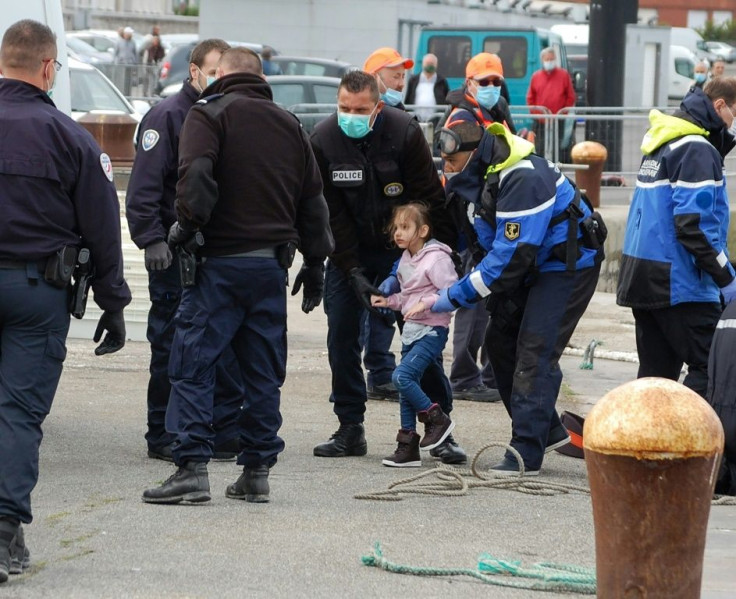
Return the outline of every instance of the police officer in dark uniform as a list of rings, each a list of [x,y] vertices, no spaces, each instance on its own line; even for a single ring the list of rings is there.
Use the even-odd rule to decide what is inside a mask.
[[[476,150],[464,149],[462,136],[453,143],[442,142],[446,173],[453,172],[445,187],[450,202],[465,219],[470,207],[474,216],[473,227],[465,229],[473,245],[478,244],[484,255],[474,270],[448,289],[442,290],[432,311],[442,312],[473,304],[485,298],[491,315],[485,343],[504,404],[512,420],[512,439],[510,444],[521,456],[526,475],[538,475],[545,453],[570,441],[555,409],[562,378],[558,360],[595,290],[602,259],[603,225],[571,183],[553,164],[535,154],[532,143],[513,134],[500,123],[492,123],[476,142]],[[497,474],[518,474],[520,466],[513,454],[508,451],[503,460],[491,468]],[[442,131],[443,135],[454,137],[454,131]],[[450,151],[448,145],[464,151]]]
[[[268,473],[285,445],[278,433],[282,421],[279,407],[286,366],[286,271],[298,245],[305,263],[295,282],[295,290],[304,284],[303,310],[310,311],[322,298],[324,260],[334,247],[319,173],[309,142],[296,117],[274,104],[270,87],[264,80],[258,55],[242,46],[224,52],[217,69],[218,80],[207,89],[214,94],[198,102],[187,115],[180,138],[180,166],[176,205],[178,220],[169,233],[170,246],[190,246],[199,232],[203,238],[195,285],[184,289],[178,312],[169,368],[172,390],[167,413],[167,429],[178,433],[173,455],[179,470],[161,486],[144,492],[143,501],[153,503],[201,502],[210,500],[207,463],[212,457],[213,434],[211,428],[215,364],[228,345],[235,351],[245,386],[244,402],[240,422],[240,450],[238,461],[244,472],[226,491],[227,497],[260,503],[269,500]]]
[[[145,115],[139,128],[137,152],[126,193],[126,214],[132,239],[145,253],[145,265],[149,273],[149,291],[151,303],[148,319],[147,337],[151,345],[150,376],[147,395],[148,411],[148,430],[146,436],[149,457],[172,461],[174,434],[165,430],[165,415],[171,388],[168,376],[168,363],[174,331],[173,319],[181,297],[181,287],[178,255],[172,253],[166,241],[169,229],[176,220],[174,205],[177,178],[179,134],[186,115],[206,86],[212,81],[220,56],[230,46],[219,38],[201,41],[192,51],[188,77],[179,92],[156,105]],[[217,365],[213,425],[216,434],[214,459],[234,459],[237,454],[238,419],[243,393],[238,366],[232,351],[227,350]]]
[[[452,245],[457,241],[456,228],[444,208],[444,193],[427,144],[417,121],[405,112],[384,106],[374,77],[363,71],[352,71],[343,77],[338,90],[338,113],[318,124],[311,139],[325,186],[325,195],[330,211],[330,223],[335,240],[335,251],[328,262],[325,280],[325,309],[328,319],[328,352],[332,375],[332,395],[340,426],[330,440],[314,447],[314,455],[322,457],[341,457],[367,454],[363,424],[366,399],[366,387],[361,364],[359,337],[363,310],[371,310],[370,294],[381,294],[374,286],[386,279],[401,252],[390,245],[386,230],[394,206],[411,202],[421,202],[430,205],[433,227],[439,240]],[[422,378],[422,389],[448,414],[451,410],[451,392],[444,376],[430,379]],[[449,436],[442,459],[465,460],[464,453]]]
[[[65,343],[70,323],[69,278],[80,246],[90,249],[97,272],[92,284],[96,303],[104,310],[93,339],[98,342],[105,330],[105,338],[95,351],[97,355],[118,351],[126,343],[123,309],[132,299],[123,275],[119,206],[109,157],[101,151],[91,135],[69,117],[58,111],[49,96],[59,67],[55,34],[45,25],[25,19],[7,28],[0,47],[0,172],[0,284],[0,498],[0,583],[5,582],[9,573],[20,573],[29,563],[29,554],[23,543],[21,524],[32,522],[30,495],[38,479],[38,461],[43,421],[50,410],[66,354]]]

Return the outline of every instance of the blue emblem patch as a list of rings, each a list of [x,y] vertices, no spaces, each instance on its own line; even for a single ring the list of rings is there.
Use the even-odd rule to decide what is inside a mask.
[[[159,133],[155,130],[149,129],[144,132],[141,143],[143,151],[148,151],[152,149],[157,143],[159,139]]]

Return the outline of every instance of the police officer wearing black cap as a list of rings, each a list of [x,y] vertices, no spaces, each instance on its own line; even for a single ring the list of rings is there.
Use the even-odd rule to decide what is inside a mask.
[[[144,117],[139,128],[137,151],[126,193],[126,215],[132,239],[145,253],[145,265],[149,273],[149,291],[151,306],[148,317],[147,337],[151,345],[150,377],[147,394],[148,411],[146,439],[149,457],[172,461],[174,434],[165,430],[165,415],[171,388],[168,375],[168,363],[174,331],[174,318],[181,296],[181,287],[178,255],[171,252],[166,240],[169,228],[176,220],[174,205],[177,179],[179,134],[186,115],[206,86],[214,80],[214,74],[221,54],[230,47],[224,40],[207,38],[195,46],[190,57],[189,76],[178,93],[155,105]],[[237,421],[242,401],[242,382],[234,354],[227,349],[217,366],[213,425],[216,434],[214,459],[223,460],[235,459],[238,448],[238,432]]]
[[[65,344],[70,322],[70,277],[79,248],[83,246],[90,250],[96,271],[92,286],[96,303],[104,310],[93,339],[98,342],[106,330],[105,338],[95,351],[98,356],[120,350],[125,342],[124,308],[132,299],[123,275],[119,208],[110,159],[99,147],[91,135],[69,117],[59,112],[50,98],[58,69],[56,37],[46,25],[25,19],[8,28],[0,45],[0,186],[0,204],[4,215],[0,222],[0,436],[0,583],[7,581],[8,573],[20,573],[29,563],[29,554],[24,545],[21,524],[32,522],[30,495],[38,479],[38,461],[43,421],[50,410],[66,354]]]
[[[324,260],[334,247],[319,172],[309,142],[297,119],[272,101],[272,92],[262,73],[260,58],[251,50],[240,47],[224,52],[217,69],[219,79],[208,88],[213,94],[199,101],[187,115],[180,138],[180,166],[176,205],[178,220],[169,231],[169,245],[189,247],[202,243],[194,285],[184,288],[178,312],[169,368],[172,390],[166,417],[167,428],[178,433],[173,455],[179,470],[161,486],[144,491],[143,500],[149,503],[203,502],[210,499],[207,465],[212,456],[213,436],[211,428],[215,363],[228,345],[235,352],[245,385],[243,409],[239,421],[241,476],[226,489],[226,497],[253,502],[269,501],[268,476],[285,444],[278,434],[281,425],[280,390],[286,372],[286,273],[297,246],[304,257],[304,265],[296,279],[294,291],[304,285],[303,311],[308,312],[321,302]]]
[[[375,77],[363,71],[352,71],[343,77],[338,89],[338,112],[317,125],[311,140],[325,186],[325,195],[330,211],[330,223],[335,240],[335,251],[328,262],[325,280],[325,309],[328,319],[328,352],[332,375],[332,398],[340,426],[330,440],[314,447],[314,455],[321,457],[365,456],[367,449],[363,424],[367,395],[361,360],[359,339],[361,318],[365,310],[372,310],[370,296],[393,291],[374,287],[387,278],[401,251],[390,245],[386,229],[394,206],[412,202],[421,202],[429,206],[437,238],[452,246],[456,245],[457,231],[445,208],[444,192],[427,143],[416,119],[403,111],[383,105]],[[425,374],[421,382],[423,390],[448,414],[452,408],[451,391],[445,377],[430,378]],[[437,457],[452,464],[466,461],[465,452],[449,437]]]

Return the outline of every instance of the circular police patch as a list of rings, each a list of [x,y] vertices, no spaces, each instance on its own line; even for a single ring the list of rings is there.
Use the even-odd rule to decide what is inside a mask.
[[[111,161],[109,157],[105,152],[100,155],[100,163],[103,171],[105,175],[111,183],[113,180],[113,170]]]
[[[397,182],[393,182],[385,186],[383,192],[385,196],[394,197],[402,194],[404,189],[402,184]]]
[[[155,130],[149,129],[144,132],[141,143],[142,149],[145,151],[149,151],[156,145],[159,140],[159,133]]]

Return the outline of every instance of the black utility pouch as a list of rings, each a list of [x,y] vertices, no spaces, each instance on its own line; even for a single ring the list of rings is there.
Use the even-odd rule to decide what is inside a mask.
[[[585,219],[580,224],[583,244],[586,248],[597,250],[602,247],[607,237],[608,231],[601,215],[597,212],[593,212],[592,215]]]
[[[57,288],[64,288],[69,284],[76,264],[78,251],[77,248],[70,246],[65,246],[58,251],[47,260],[44,276],[45,281]]]
[[[294,242],[289,242],[276,247],[276,257],[279,265],[286,270],[290,268],[294,260],[297,248],[297,244]]]

